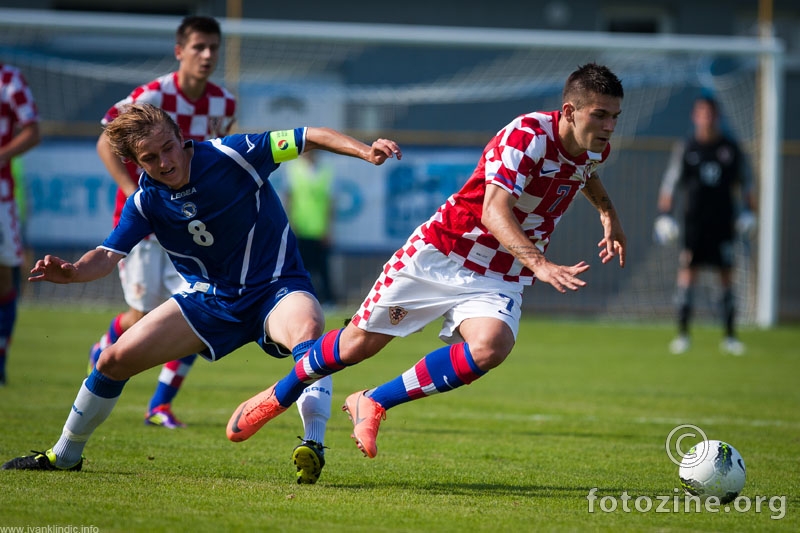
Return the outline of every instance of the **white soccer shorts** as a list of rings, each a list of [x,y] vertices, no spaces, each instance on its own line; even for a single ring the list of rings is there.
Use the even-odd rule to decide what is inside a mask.
[[[189,285],[175,269],[167,254],[153,235],[136,245],[128,255],[119,262],[119,275],[126,303],[132,308],[145,313],[150,312],[177,292],[189,289]]]
[[[438,338],[448,344],[463,342],[457,328],[465,320],[471,318],[494,318],[505,322],[511,329],[516,340],[519,327],[523,286],[517,282],[510,282],[483,276],[458,264],[441,253],[431,245],[418,241],[404,245],[400,257],[392,256],[361,307],[353,318],[354,324],[366,331],[403,337],[422,330],[426,325],[441,317],[445,318]]]

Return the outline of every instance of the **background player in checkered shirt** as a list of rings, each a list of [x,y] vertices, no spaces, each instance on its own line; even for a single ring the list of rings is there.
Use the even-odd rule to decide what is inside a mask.
[[[608,263],[618,255],[620,267],[625,265],[626,239],[617,214],[595,168],[609,157],[609,143],[621,111],[623,88],[620,80],[606,67],[587,63],[571,74],[565,83],[561,110],[518,116],[489,142],[472,176],[428,221],[421,225],[387,263],[366,300],[344,329],[331,331],[322,336],[287,376],[260,394],[242,403],[228,422],[228,438],[241,442],[291,405],[308,384],[374,355],[395,337],[410,335],[441,316],[445,318],[439,338],[449,344],[424,356],[416,365],[386,384],[350,395],[344,405],[354,424],[353,436],[359,448],[369,457],[377,455],[376,436],[387,408],[469,384],[505,360],[515,344],[520,318],[523,287],[539,279],[563,293],[578,290],[587,284],[579,277],[590,268],[586,262],[563,266],[548,261],[544,255],[554,228],[579,190],[599,212],[603,235],[599,243],[601,263]]]
[[[38,112],[31,92],[21,72],[15,66],[0,64],[0,387],[6,384],[6,364],[7,354],[16,318],[18,292],[14,280],[15,270],[22,264],[23,254],[17,209],[14,192],[14,180],[12,174],[11,159],[29,150],[40,142],[40,135],[38,123]]]
[[[175,58],[180,62],[179,69],[137,88],[126,98],[109,109],[102,121],[105,126],[117,117],[125,106],[134,103],[149,103],[165,110],[179,126],[185,139],[201,141],[229,134],[234,120],[236,103],[232,93],[208,80],[217,66],[221,41],[221,30],[216,20],[208,17],[192,16],[184,18],[176,32]],[[108,329],[90,351],[90,373],[103,349],[114,343],[122,333],[173,294],[185,288],[186,283],[176,270],[155,237],[151,237],[140,242],[119,265],[119,275],[129,309],[113,318]],[[184,427],[172,412],[171,404],[197,356],[194,354],[165,364],[160,373],[158,383],[145,416],[145,423],[171,428]],[[321,454],[325,430],[330,414],[332,384],[327,380],[305,394],[297,404],[304,424],[304,437],[292,455],[314,452]],[[98,153],[119,186],[114,222],[115,227],[126,200],[137,188],[139,170],[133,163],[123,164],[113,152],[105,135],[101,135],[97,144]],[[292,354],[273,345],[274,356],[286,357]]]

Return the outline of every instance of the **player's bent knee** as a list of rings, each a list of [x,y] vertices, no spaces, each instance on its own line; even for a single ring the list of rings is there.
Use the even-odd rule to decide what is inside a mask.
[[[115,380],[127,380],[138,372],[125,363],[124,355],[112,345],[102,352],[97,362],[96,367],[99,372],[108,377]]]
[[[475,363],[481,370],[488,371],[498,366],[504,362],[510,353],[511,348],[504,345],[484,345],[474,346],[470,344],[470,352]]]
[[[486,371],[493,369],[503,363],[511,352],[515,344],[515,339],[513,334],[509,328],[505,327],[500,330],[492,331],[472,330],[465,335],[465,339],[474,362],[481,370]]]

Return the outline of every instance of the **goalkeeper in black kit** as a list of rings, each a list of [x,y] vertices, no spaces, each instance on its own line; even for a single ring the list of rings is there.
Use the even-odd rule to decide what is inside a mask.
[[[674,195],[678,190],[684,194],[682,205],[683,240],[677,276],[676,303],[678,318],[678,335],[669,345],[672,354],[686,353],[691,346],[689,330],[694,304],[694,287],[701,267],[711,267],[718,272],[722,290],[720,306],[724,327],[724,337],[719,348],[726,353],[739,356],[745,354],[745,345],[737,338],[735,329],[736,303],[733,287],[734,245],[737,232],[747,235],[754,233],[755,225],[749,175],[742,152],[736,142],[724,134],[719,127],[720,114],[716,101],[703,95],[694,102],[691,116],[694,127],[693,135],[676,146],[663,179],[658,200],[659,217],[656,222],[656,236],[662,241],[677,236],[677,225],[672,217]]]

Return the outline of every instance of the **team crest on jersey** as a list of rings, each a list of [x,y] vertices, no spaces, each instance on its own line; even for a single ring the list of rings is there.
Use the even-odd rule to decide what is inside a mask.
[[[289,289],[287,287],[283,287],[276,293],[275,298],[275,302],[279,301],[283,298],[289,293]]]
[[[389,315],[390,321],[392,325],[397,325],[407,316],[408,312],[407,310],[401,307],[397,306],[393,306],[389,308]]]
[[[196,205],[191,202],[188,202],[182,205],[181,211],[186,218],[193,218],[197,213],[197,209]]]

